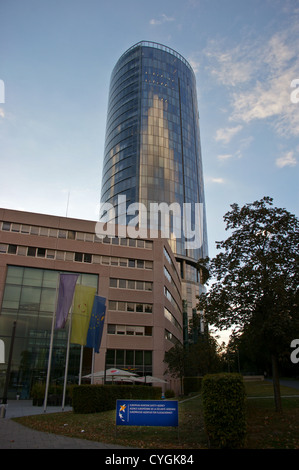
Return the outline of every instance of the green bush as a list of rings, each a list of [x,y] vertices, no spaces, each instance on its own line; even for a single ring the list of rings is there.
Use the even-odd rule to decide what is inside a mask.
[[[175,392],[173,390],[169,389],[167,391],[166,389],[164,396],[165,394],[165,398],[171,398],[175,397]]]
[[[204,415],[205,427],[209,441],[211,447],[222,448],[243,448],[246,434],[246,415],[245,402],[246,398],[245,389],[242,376],[238,374],[212,374],[204,376],[202,386],[203,407]]]
[[[187,395],[190,393],[199,391],[201,390],[202,382],[202,377],[184,377],[184,394]]]
[[[59,406],[62,404],[63,392],[63,385],[51,384],[48,389],[48,393],[47,406]],[[33,406],[42,406],[44,402],[45,393],[46,385],[45,383],[36,383],[32,386],[30,395],[33,401]],[[71,405],[72,401],[72,393],[73,385],[67,385],[66,390],[65,404]]]
[[[113,409],[116,407],[116,400],[119,399],[154,400],[161,398],[162,389],[158,387],[123,385],[120,386],[116,385],[79,385],[73,387],[73,411],[76,413],[95,413]]]

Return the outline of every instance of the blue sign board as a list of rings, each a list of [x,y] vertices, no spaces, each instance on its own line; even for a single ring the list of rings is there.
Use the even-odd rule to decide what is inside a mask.
[[[149,401],[145,400],[117,400],[116,409],[116,425],[125,425],[148,426],[171,426],[178,427],[178,402],[173,400],[167,401],[153,400]]]

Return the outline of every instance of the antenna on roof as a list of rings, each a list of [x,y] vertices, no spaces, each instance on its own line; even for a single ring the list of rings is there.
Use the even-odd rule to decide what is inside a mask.
[[[66,210],[66,217],[68,217],[68,211],[69,205],[70,191],[68,193],[67,205]]]

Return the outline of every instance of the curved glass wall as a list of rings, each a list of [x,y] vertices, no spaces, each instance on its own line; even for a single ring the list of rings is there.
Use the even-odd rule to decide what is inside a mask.
[[[112,72],[108,108],[101,202],[110,202],[116,208],[119,195],[126,196],[127,206],[133,202],[142,203],[147,209],[147,227],[151,227],[150,210],[151,204],[166,203],[171,209],[171,204],[177,203],[181,209],[176,218],[170,209],[170,228],[169,241],[174,253],[194,260],[207,255],[207,243],[204,204],[204,193],[196,87],[194,72],[189,64],[180,54],[165,46],[149,42],[141,42],[132,47],[122,55]],[[190,229],[194,230],[196,223],[201,225],[201,244],[194,249],[186,247],[184,233],[187,214],[186,206],[191,210]],[[197,219],[199,208],[200,204],[201,215]],[[116,216],[122,215],[116,211]]]
[[[5,286],[0,314],[0,340],[4,342],[6,354],[5,364],[0,364],[0,397],[2,397],[6,379],[6,370],[10,348],[13,322],[16,321],[16,332],[13,349],[12,363],[8,393],[8,399],[15,399],[17,394],[22,399],[29,399],[32,388],[35,383],[45,383],[46,378],[53,313],[55,309],[57,282],[59,275],[59,271],[19,266],[8,266]],[[51,374],[51,383],[63,385],[64,378],[68,325],[65,329],[55,330],[53,346]],[[80,345],[72,344],[70,348],[68,375],[68,381],[77,383],[80,363]],[[98,287],[98,275],[81,273],[78,279],[78,284],[94,287]],[[86,361],[83,365],[83,375],[90,373],[91,359],[85,352]]]

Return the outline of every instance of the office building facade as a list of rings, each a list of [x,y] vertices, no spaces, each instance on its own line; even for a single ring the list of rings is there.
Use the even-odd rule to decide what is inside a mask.
[[[120,197],[125,197],[127,207],[135,203],[143,204],[147,211],[146,226],[150,227],[153,222],[150,208],[157,204],[165,204],[167,208],[173,208],[173,202],[179,206],[180,212],[177,217],[169,210],[169,243],[179,265],[183,286],[183,297],[186,302],[189,320],[196,305],[196,297],[203,288],[200,281],[200,274],[196,268],[196,261],[208,255],[203,177],[195,74],[189,63],[177,52],[165,46],[151,42],[140,42],[129,49],[119,59],[112,72],[109,96],[101,200],[106,209],[109,204],[116,209],[106,215],[106,220],[113,220],[117,223],[129,220],[128,210],[124,219],[124,204],[119,204]],[[190,209],[188,222],[191,229],[196,228],[200,234],[200,242],[193,247],[188,246],[184,231],[187,216],[184,208]]]
[[[58,273],[79,273],[78,284],[95,287],[98,294],[106,299],[106,316],[101,345],[100,354],[95,354],[94,371],[102,371],[106,368],[113,367],[132,370],[140,376],[149,375],[168,380],[167,388],[175,388],[176,384],[171,377],[164,377],[165,365],[163,361],[165,352],[178,342],[182,344],[183,336],[181,286],[180,276],[173,254],[166,240],[161,239],[98,238],[95,232],[96,222],[0,209],[0,341],[5,347],[5,360],[0,366],[0,398],[4,388],[14,320],[16,325],[9,393],[9,398],[15,399],[18,393],[22,399],[29,398],[32,385],[46,380],[51,328],[57,292]],[[63,330],[55,330],[51,372],[51,382],[63,383],[64,377],[68,324]],[[68,380],[78,384],[81,345],[71,344]],[[82,375],[90,374],[92,362],[91,349],[84,348]]]

